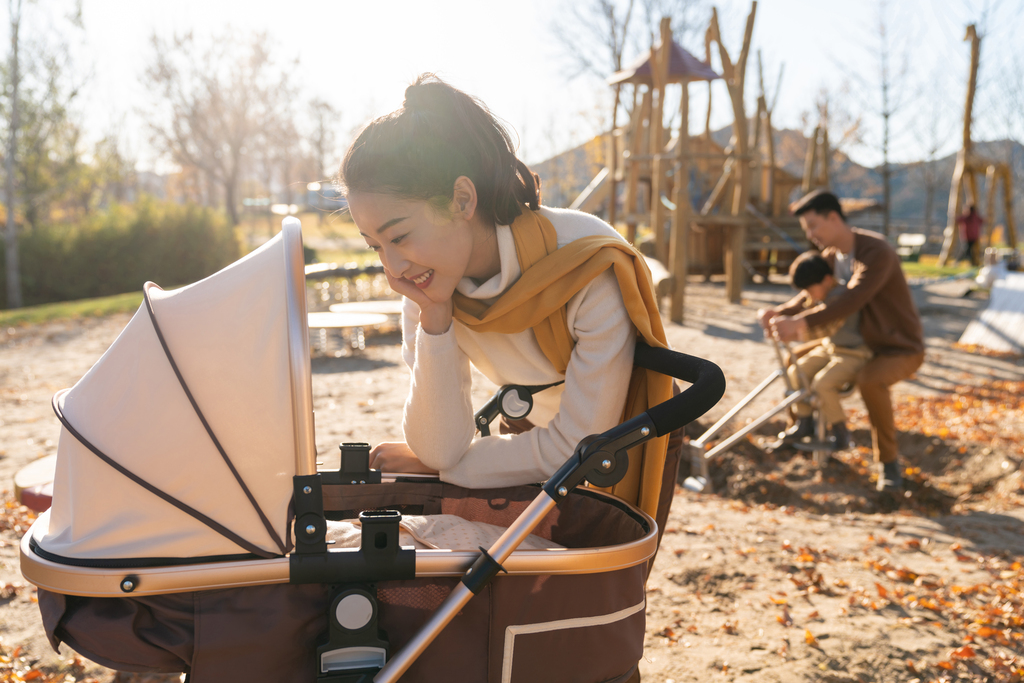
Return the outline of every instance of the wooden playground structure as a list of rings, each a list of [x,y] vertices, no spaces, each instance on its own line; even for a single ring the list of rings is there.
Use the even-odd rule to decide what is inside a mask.
[[[717,13],[714,9],[705,37],[705,60],[698,59],[673,40],[669,18],[661,19],[660,41],[635,63],[609,77],[608,83],[616,89],[616,102],[620,102],[625,87],[631,86],[632,116],[623,127],[613,126],[605,167],[571,206],[588,211],[607,201],[607,219],[614,225],[624,225],[628,239],[635,244],[639,226],[647,227],[652,235],[644,250],[667,267],[670,285],[670,319],[678,323],[683,320],[686,280],[691,271],[709,276],[724,273],[728,300],[738,301],[748,274],[766,277],[772,269],[784,272],[792,258],[807,246],[796,220],[786,215],[790,194],[806,182],[782,169],[776,163],[769,103],[764,91],[763,70],[759,68],[760,92],[755,116],[747,119],[742,96],[757,5],[755,0],[747,17],[741,50],[734,62],[722,41]],[[731,142],[723,149],[711,137],[711,81],[725,77],[734,118]],[[696,81],[708,82],[709,94],[704,134],[689,135],[689,85]],[[679,122],[675,131],[664,127],[669,85],[680,85]],[[716,43],[724,74],[718,75],[711,66],[712,45]]]
[[[959,249],[959,232],[956,219],[961,215],[964,205],[973,205],[981,212],[978,176],[984,174],[987,194],[986,211],[981,214],[985,217],[986,230],[980,241],[981,250],[992,244],[994,221],[996,210],[996,192],[998,185],[1002,184],[1005,216],[1004,235],[1009,247],[1017,249],[1016,232],[1013,215],[1012,173],[1008,163],[983,158],[974,152],[971,133],[974,102],[980,55],[980,38],[974,24],[968,26],[964,40],[971,42],[971,59],[964,113],[962,146],[958,153],[951,184],[946,226],[939,264],[946,265],[956,259]]]
[[[690,274],[725,275],[725,294],[730,302],[739,301],[746,278],[786,272],[793,257],[810,246],[787,207],[796,192],[829,187],[831,152],[825,110],[809,140],[802,177],[787,172],[776,161],[771,117],[778,95],[778,86],[771,100],[766,96],[763,68],[758,54],[759,93],[755,115],[747,117],[743,96],[757,3],[752,1],[739,52],[734,60],[723,42],[715,8],[706,31],[703,61],[674,42],[669,18],[662,18],[658,42],[636,62],[606,79],[615,90],[616,111],[623,99],[632,96],[631,119],[619,127],[613,114],[612,134],[606,137],[605,165],[570,207],[590,212],[604,205],[609,223],[624,228],[627,238],[635,244],[641,227],[651,237],[637,245],[664,266],[670,299],[669,318],[676,323],[683,320],[686,283]],[[972,24],[966,34],[972,45],[962,145],[953,176],[946,232],[939,263],[945,264],[957,254],[957,218],[966,202],[981,208],[978,176],[985,175],[987,193],[985,247],[992,243],[997,185],[1002,184],[1006,221],[1004,237],[1014,250],[1017,245],[1012,209],[1012,174],[1008,164],[980,157],[971,147],[971,117],[979,60],[979,38]],[[724,78],[733,115],[731,140],[724,148],[711,139],[711,82]],[[703,134],[690,135],[689,87],[692,82],[708,83],[708,104]],[[664,124],[669,105],[668,86],[681,85],[676,130]],[[723,74],[711,69],[712,48],[716,45]]]

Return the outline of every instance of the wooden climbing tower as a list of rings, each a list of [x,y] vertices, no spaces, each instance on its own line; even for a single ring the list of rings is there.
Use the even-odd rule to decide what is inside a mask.
[[[1017,248],[1016,233],[1013,216],[1012,178],[1011,171],[1006,163],[982,158],[974,152],[971,135],[972,117],[980,55],[980,39],[974,24],[968,26],[964,40],[971,42],[971,59],[964,113],[962,147],[959,151],[952,178],[943,246],[939,258],[940,265],[948,265],[958,252],[959,234],[957,219],[963,211],[963,206],[973,204],[981,211],[978,175],[985,174],[988,198],[985,216],[987,227],[981,243],[982,249],[991,244],[995,210],[995,197],[997,184],[1002,184],[1005,216],[1005,237],[1010,247]]]
[[[756,116],[748,119],[744,111],[743,88],[757,2],[752,2],[744,33],[742,47],[735,62],[722,42],[715,10],[705,37],[705,60],[699,59],[672,40],[670,20],[662,19],[658,42],[638,61],[607,79],[620,99],[623,87],[632,86],[631,120],[611,134],[605,166],[571,206],[581,210],[595,210],[607,200],[607,216],[612,225],[624,225],[627,238],[636,244],[639,226],[649,227],[651,238],[642,248],[665,266],[671,286],[670,319],[676,323],[683,320],[686,279],[692,270],[702,271],[707,279],[714,273],[725,273],[727,299],[738,302],[747,273],[764,275],[789,266],[782,253],[794,255],[806,246],[796,221],[786,215],[790,196],[802,180],[777,167],[771,125],[771,108],[764,93],[763,74]],[[724,148],[712,140],[710,129],[710,83],[721,77],[711,68],[712,44],[717,44],[734,118],[731,142]],[[709,107],[703,135],[689,136],[689,84],[695,80],[709,83]],[[678,130],[664,128],[668,85],[681,84]]]
[[[689,82],[708,81],[721,77],[706,64],[687,51],[672,39],[670,19],[662,18],[660,25],[660,42],[634,63],[609,78],[608,82],[619,90],[625,84],[633,85],[633,107],[631,119],[626,128],[613,135],[617,147],[611,155],[614,170],[610,197],[617,198],[616,183],[624,180],[623,218],[627,228],[627,238],[635,243],[638,223],[647,222],[652,228],[655,258],[667,265],[672,275],[673,290],[669,317],[676,321],[682,321],[683,295],[687,271],[686,254],[691,202],[687,180],[690,175],[689,126]],[[672,145],[671,130],[664,129],[667,85],[681,85],[679,130]],[[613,200],[609,214],[613,221],[616,214]],[[641,193],[641,185],[646,185],[647,193]],[[671,220],[671,231],[665,224]]]

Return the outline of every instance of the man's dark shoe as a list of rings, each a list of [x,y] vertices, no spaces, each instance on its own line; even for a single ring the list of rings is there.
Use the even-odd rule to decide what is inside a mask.
[[[833,424],[830,430],[830,436],[833,443],[833,446],[836,451],[846,450],[852,446],[852,442],[849,431],[844,422],[838,422]]]
[[[879,475],[876,487],[878,491],[882,492],[895,493],[902,490],[903,482],[898,461],[888,463],[881,463],[879,470]]]
[[[800,417],[795,424],[785,431],[779,434],[779,438],[788,443],[802,440],[806,438],[812,438],[815,434],[815,425],[812,417]]]

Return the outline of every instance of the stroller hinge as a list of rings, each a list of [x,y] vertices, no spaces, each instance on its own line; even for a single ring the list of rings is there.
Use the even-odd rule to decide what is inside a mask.
[[[543,488],[556,502],[564,499],[569,492],[585,480],[598,487],[609,487],[619,482],[624,477],[629,466],[628,450],[660,435],[646,412],[600,435],[592,435],[583,439],[576,448],[575,452],[548,481]]]
[[[294,529],[295,541],[295,554],[321,554],[327,552],[326,534],[327,526],[324,511],[322,488],[322,479],[320,474],[295,476],[293,480],[293,504],[295,515]]]

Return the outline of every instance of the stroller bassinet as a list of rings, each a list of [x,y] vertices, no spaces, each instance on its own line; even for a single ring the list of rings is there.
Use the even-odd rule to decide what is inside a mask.
[[[631,462],[626,450],[690,422],[715,404],[725,389],[721,371],[711,363],[665,350],[638,345],[637,363],[694,383],[681,395],[608,432],[583,441],[563,468],[544,485],[473,491],[421,476],[384,477],[368,468],[368,445],[344,444],[340,471],[317,472],[301,237],[298,221],[288,219],[281,234],[245,258],[197,284],[167,293],[147,283],[146,301],[108,351],[73,388],[54,397],[54,409],[62,423],[52,509],[40,516],[21,542],[22,573],[37,586],[44,625],[55,648],[62,641],[99,663],[124,671],[187,672],[194,683],[213,681],[395,681],[626,681],[643,653],[646,567],[657,549],[658,529],[649,515],[607,493],[577,485],[611,486]],[[398,544],[400,515],[448,514],[508,528],[489,549],[413,549]],[[331,520],[358,519],[362,525],[360,548],[329,549],[326,537]],[[564,546],[556,549],[515,550],[530,533]]]

